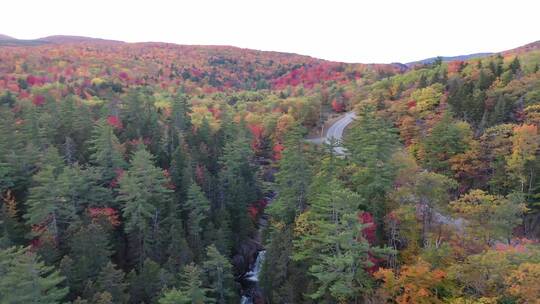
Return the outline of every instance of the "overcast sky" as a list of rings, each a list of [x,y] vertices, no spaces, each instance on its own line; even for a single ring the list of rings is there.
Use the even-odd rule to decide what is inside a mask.
[[[312,1],[304,0],[197,0],[188,1],[176,0],[86,0],[1,0],[0,33],[23,39],[28,39],[58,34],[87,36],[121,40],[130,42],[151,41],[169,42],[181,44],[196,44],[229,45],[256,49],[292,52],[336,61],[355,62],[406,62],[439,55],[456,55],[509,49],[540,39],[540,0],[532,0],[351,0]]]

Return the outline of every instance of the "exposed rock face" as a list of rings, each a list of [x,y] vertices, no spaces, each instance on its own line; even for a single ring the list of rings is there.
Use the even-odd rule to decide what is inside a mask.
[[[254,239],[249,239],[242,243],[233,257],[232,263],[234,267],[235,271],[235,276],[239,277],[249,271],[251,266],[254,264],[257,256],[257,253],[263,249],[262,245]]]

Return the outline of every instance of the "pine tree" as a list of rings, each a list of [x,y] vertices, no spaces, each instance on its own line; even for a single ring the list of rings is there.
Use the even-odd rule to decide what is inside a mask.
[[[37,230],[37,234],[44,232],[50,233],[56,240],[60,240],[64,232],[72,222],[77,219],[76,211],[73,205],[68,203],[62,188],[58,181],[58,177],[61,173],[63,169],[63,162],[57,152],[54,148],[49,148],[47,155],[44,160],[44,164],[39,172],[33,176],[34,185],[31,189],[27,203],[28,207],[28,211],[24,216],[28,224],[38,226],[46,230],[41,229]]]
[[[279,163],[280,170],[276,175],[277,192],[279,193],[278,199],[270,205],[269,212],[274,218],[290,225],[294,220],[295,216],[304,211],[306,207],[306,203],[308,188],[311,181],[311,168],[304,151],[303,131],[300,127],[296,127],[288,132],[285,141],[285,148],[282,154],[282,158]]]
[[[54,304],[61,303],[68,292],[68,288],[60,288],[59,285],[65,279],[51,266],[47,266],[40,260],[36,254],[26,248],[16,247],[11,247],[4,250],[0,250],[0,303],[7,303],[20,304],[33,303]]]
[[[422,153],[420,157],[426,167],[436,172],[450,176],[451,174],[449,162],[450,158],[467,150],[468,144],[472,137],[472,131],[469,125],[464,122],[452,122],[451,116],[449,114],[445,114],[440,122],[435,125],[432,130],[430,135],[425,138],[422,143]]]
[[[201,257],[203,246],[203,230],[206,225],[206,222],[208,218],[208,213],[210,208],[210,204],[201,189],[196,183],[192,183],[188,191],[188,198],[185,205],[185,209],[188,214],[187,229],[188,231],[187,236],[192,249],[197,259]]]
[[[141,146],[134,154],[129,169],[124,175],[120,181],[119,195],[118,200],[122,207],[123,215],[126,219],[125,226],[126,232],[133,234],[137,243],[135,247],[138,251],[136,258],[141,263],[149,253],[156,252],[160,248],[151,248],[148,243],[150,241],[156,241],[155,238],[149,239],[152,236],[156,236],[160,234],[160,224],[166,216],[165,212],[166,208],[170,206],[171,193],[172,191],[166,188],[167,181],[161,169],[153,165],[153,156]]]
[[[232,273],[232,266],[227,258],[220,253],[214,245],[207,246],[207,256],[203,266],[205,277],[206,286],[209,286],[209,293],[212,298],[216,299],[216,303],[223,304],[235,302],[235,284],[234,277]]]
[[[179,290],[175,289],[170,289],[172,290],[165,291],[163,295],[159,300],[159,304],[188,304],[192,303],[191,300],[186,294]]]
[[[313,191],[310,195],[310,209],[297,218],[295,230],[297,236],[294,245],[295,251],[292,258],[309,264],[309,272],[315,279],[315,289],[309,296],[315,300],[327,301],[328,297],[335,299],[330,302],[341,302],[356,303],[361,295],[370,289],[372,282],[365,269],[371,266],[370,256],[379,252],[376,248],[371,248],[368,242],[362,236],[363,225],[358,221],[358,206],[362,199],[358,194],[346,189],[336,180],[327,180],[327,177],[317,177],[324,180],[315,182]]]
[[[138,272],[133,271],[128,275],[128,279],[130,287],[130,303],[155,303],[158,298],[160,293],[171,281],[171,276],[155,262],[147,258],[142,265]]]
[[[172,273],[176,273],[180,271],[184,266],[193,261],[193,253],[186,240],[182,220],[175,218],[172,219],[168,235],[168,241],[169,245],[167,249],[167,256],[168,258],[165,266],[168,271]]]
[[[112,254],[109,238],[106,231],[98,224],[92,223],[86,226],[81,226],[73,235],[70,240],[70,255],[74,262],[72,267],[76,277],[71,278],[76,290],[82,291],[87,281],[90,280],[94,281],[98,276],[101,269],[107,265]]]
[[[236,237],[235,244],[248,235],[253,229],[252,223],[248,216],[247,210],[248,204],[254,202],[257,198],[257,185],[255,175],[255,170],[250,163],[253,153],[247,140],[245,131],[240,131],[233,141],[227,142],[224,148],[224,153],[220,161],[223,168],[220,173],[220,179],[223,190],[223,197],[226,208],[230,215],[230,219],[233,224],[233,232]]]
[[[114,133],[114,128],[104,120],[101,120],[96,126],[93,133],[92,139],[90,143],[92,153],[90,157],[92,164],[98,167],[101,172],[102,181],[107,184],[117,177],[118,171],[126,168],[126,163],[121,153],[119,140]]]
[[[127,291],[128,284],[125,281],[125,273],[121,270],[116,268],[114,264],[109,261],[101,270],[97,277],[96,284],[96,290],[100,292],[107,292],[111,294],[114,303],[127,303],[129,298]]]
[[[346,136],[344,145],[347,150],[347,156],[356,170],[351,175],[350,179],[356,190],[361,196],[363,202],[363,208],[375,215],[377,222],[381,225],[385,207],[385,196],[392,186],[396,170],[395,166],[391,163],[392,156],[397,150],[398,143],[395,129],[390,126],[388,122],[378,116],[371,105],[365,105],[360,108],[357,121]]]
[[[209,289],[203,286],[202,277],[202,271],[196,264],[190,264],[185,267],[184,271],[181,276],[181,285],[180,289],[181,293],[185,295],[189,299],[190,299],[192,304],[199,304],[212,303],[216,300],[210,297],[208,297]]]

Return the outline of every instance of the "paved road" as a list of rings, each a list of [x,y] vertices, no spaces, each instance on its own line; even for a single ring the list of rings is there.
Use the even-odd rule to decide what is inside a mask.
[[[353,122],[356,117],[356,112],[348,112],[330,126],[326,133],[326,137],[325,139],[326,143],[330,143],[331,140],[336,140],[339,144],[342,140],[343,134],[345,129],[349,124]],[[344,154],[345,151],[343,147],[337,147],[334,149],[337,154]]]
[[[345,128],[352,122],[353,122],[356,116],[356,112],[349,112],[343,115],[330,126],[326,132],[325,136],[321,138],[317,138],[307,139],[309,141],[316,144],[329,143],[333,139],[340,143],[342,139]],[[337,147],[333,150],[338,154],[343,155],[345,152],[344,148],[340,147]]]

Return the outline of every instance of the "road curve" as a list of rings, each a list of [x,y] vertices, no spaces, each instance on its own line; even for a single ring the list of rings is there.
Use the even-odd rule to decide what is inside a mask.
[[[352,111],[343,115],[330,126],[326,132],[325,136],[323,138],[319,138],[308,140],[312,142],[319,144],[324,142],[328,144],[332,141],[336,141],[339,143],[341,143],[344,131],[347,126],[354,121],[356,117],[356,112]],[[346,152],[343,147],[335,147],[334,150],[336,154],[342,155]]]

